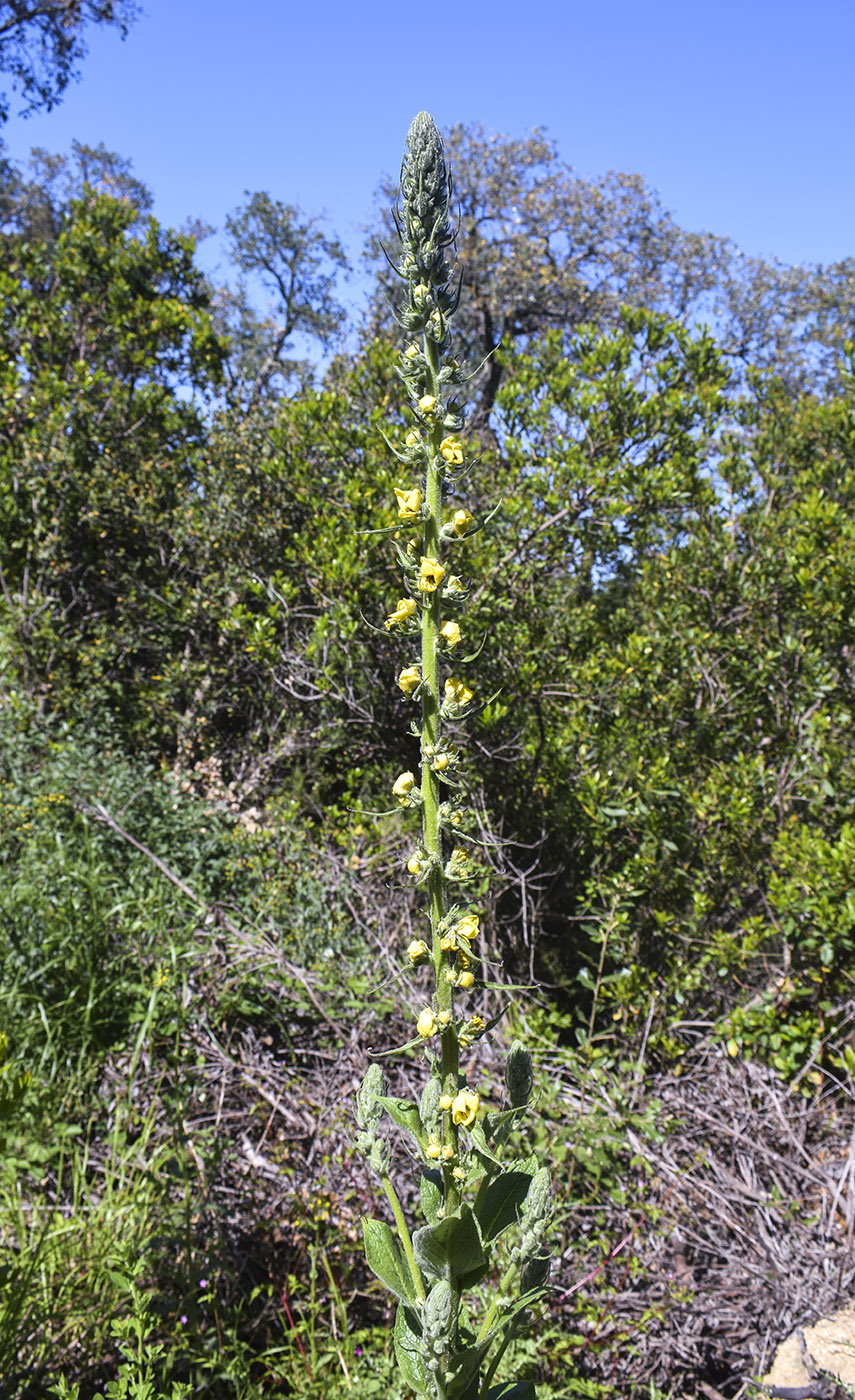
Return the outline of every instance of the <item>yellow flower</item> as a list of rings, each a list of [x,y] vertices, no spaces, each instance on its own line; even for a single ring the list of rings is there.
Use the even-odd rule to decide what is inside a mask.
[[[450,576],[447,581],[444,592],[448,595],[459,595],[465,593],[466,590],[462,580],[459,576]]]
[[[422,1038],[430,1038],[436,1034],[438,1029],[438,1024],[435,1016],[431,1008],[425,1007],[421,1012],[418,1018],[416,1026],[417,1032]]]
[[[421,440],[419,434],[414,430],[410,430],[407,435],[405,440],[406,446],[415,446],[420,443]]]
[[[437,1134],[433,1133],[430,1136],[428,1145],[426,1149],[426,1156],[432,1160],[439,1160],[442,1150],[439,1138]]]
[[[464,990],[470,989],[474,983],[474,976],[471,971],[465,970],[460,973],[457,985]]]
[[[453,1146],[451,1144],[447,1144],[442,1147],[441,1154],[443,1161],[449,1161],[453,1159],[455,1154]]]
[[[439,1106],[442,1111],[448,1111],[452,1108],[453,1100],[450,1095],[444,1094],[439,1101]]]
[[[412,696],[414,692],[421,682],[420,668],[416,665],[413,665],[401,671],[398,678],[398,685],[406,696]]]
[[[418,877],[421,875],[423,866],[423,857],[421,851],[415,851],[408,859],[406,869],[414,876]]]
[[[416,611],[417,605],[414,599],[400,599],[396,608],[387,618],[384,626],[388,629],[407,623]]]
[[[418,584],[419,590],[423,592],[434,592],[441,582],[445,572],[445,567],[435,558],[422,556]]]
[[[450,755],[446,752],[442,752],[434,756],[431,767],[434,771],[443,772],[448,768],[450,760]]]
[[[419,355],[420,351],[419,345],[414,343],[409,345],[404,353],[407,358],[414,359]]]
[[[464,1169],[460,1166],[453,1167],[452,1175],[456,1181],[463,1182],[466,1174]]]
[[[466,1128],[470,1127],[475,1120],[480,1103],[479,1094],[468,1090],[462,1090],[453,1101],[452,1110],[452,1119],[455,1125]]]
[[[418,407],[422,414],[429,415],[434,412],[437,402],[436,396],[430,395],[424,395],[418,402]]]
[[[472,523],[474,519],[473,515],[465,508],[461,508],[454,513],[453,520],[453,525],[455,533],[459,536],[465,533],[465,532]]]
[[[429,295],[429,288],[424,283],[418,283],[413,289],[413,296],[416,301],[420,301]]]
[[[452,620],[444,623],[440,629],[440,635],[448,647],[452,648],[460,643],[462,636],[458,623]]]
[[[451,1012],[448,1010],[443,1010],[439,1012],[438,1021],[440,1026],[447,1026],[451,1020]]]
[[[412,940],[407,949],[407,955],[410,962],[414,965],[428,955],[428,947],[424,940],[419,939],[417,940]]]
[[[452,952],[456,950],[456,940],[452,934],[445,934],[440,941],[440,947],[443,951]]]
[[[459,936],[467,940],[468,943],[478,936],[480,929],[480,922],[478,914],[468,914],[456,924],[454,932]]]
[[[462,465],[464,460],[462,444],[456,439],[447,436],[440,444],[440,453],[447,463],[451,465]]]
[[[444,690],[446,702],[463,708],[474,699],[474,692],[461,680],[450,676],[445,683]]]
[[[415,780],[414,775],[411,771],[407,771],[399,776],[395,781],[392,788],[393,795],[404,805],[415,785]]]
[[[422,492],[416,488],[405,490],[395,488],[394,494],[396,498],[399,518],[408,522],[418,518],[422,503]]]

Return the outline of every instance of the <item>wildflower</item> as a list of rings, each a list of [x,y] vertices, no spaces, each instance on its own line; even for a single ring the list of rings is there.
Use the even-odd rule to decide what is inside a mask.
[[[411,619],[416,611],[417,605],[414,599],[400,599],[396,608],[387,618],[385,622],[385,627],[389,630],[396,626],[402,626]]]
[[[395,488],[394,492],[397,502],[399,518],[408,522],[418,518],[422,503],[422,492],[416,488],[405,490]]]
[[[470,1127],[475,1120],[480,1102],[479,1093],[467,1090],[461,1090],[453,1101],[452,1110],[452,1119],[455,1125],[466,1128]]]
[[[411,697],[417,688],[421,683],[421,676],[420,669],[417,665],[413,665],[401,671],[398,678],[398,686],[406,696]]]
[[[457,946],[455,938],[452,934],[445,934],[440,941],[440,947],[442,951],[451,952],[456,951]]]
[[[453,522],[454,531],[456,535],[461,536],[469,527],[473,523],[474,517],[466,508],[460,508],[454,513]]]
[[[452,757],[446,750],[435,755],[431,763],[431,767],[434,771],[443,772],[447,770]]]
[[[417,302],[423,302],[429,295],[429,288],[423,283],[418,283],[413,289],[413,299]]]
[[[438,1030],[438,1024],[435,1015],[431,1008],[425,1007],[421,1012],[417,1020],[416,1026],[417,1032],[422,1038],[426,1039],[430,1038],[436,1034]]]
[[[407,955],[409,960],[414,966],[424,960],[427,956],[429,951],[427,945],[423,939],[413,939],[410,943],[407,949]]]
[[[446,437],[440,444],[440,452],[442,456],[449,465],[462,465],[464,460],[462,444],[456,439],[451,437]]]
[[[414,430],[409,430],[405,439],[405,444],[410,447],[418,445],[421,441],[419,434]]]
[[[453,621],[447,621],[440,627],[440,635],[448,648],[452,648],[460,643],[462,639],[462,634],[459,626],[457,622]]]
[[[423,556],[421,560],[420,573],[418,583],[419,590],[423,592],[434,592],[439,585],[445,573],[445,568],[436,558]]]
[[[478,936],[480,929],[480,922],[479,915],[475,914],[467,914],[456,924],[454,932],[460,937],[465,939],[469,943]]]
[[[444,1094],[439,1101],[439,1106],[441,1110],[448,1111],[452,1108],[453,1100],[450,1095]]]
[[[445,1027],[450,1023],[452,1012],[446,1009],[439,1012],[438,1021],[441,1026]]]
[[[451,1144],[447,1144],[442,1147],[441,1156],[444,1161],[449,1161],[453,1159],[455,1155],[454,1148]]]
[[[465,595],[467,590],[460,576],[452,575],[447,580],[444,590],[444,596],[451,597],[455,599],[459,599]]]
[[[461,680],[450,676],[445,683],[444,690],[446,703],[462,708],[469,704],[474,699],[474,692]]]
[[[442,1150],[439,1137],[436,1133],[430,1135],[426,1152],[426,1156],[432,1160],[439,1160]]]
[[[407,358],[412,359],[417,358],[420,352],[420,347],[415,342],[409,345],[404,353]]]
[[[395,781],[392,788],[393,795],[404,805],[406,806],[407,800],[415,785],[415,780],[414,775],[411,771],[407,771],[399,776]]]
[[[474,976],[471,971],[465,970],[460,972],[457,981],[457,985],[464,990],[468,990],[474,985]]]
[[[437,401],[436,396],[430,395],[424,395],[418,402],[418,407],[422,414],[429,415],[433,413],[436,407]]]
[[[458,1166],[453,1169],[452,1174],[453,1178],[459,1183],[463,1182],[465,1178],[465,1171],[462,1167]]]

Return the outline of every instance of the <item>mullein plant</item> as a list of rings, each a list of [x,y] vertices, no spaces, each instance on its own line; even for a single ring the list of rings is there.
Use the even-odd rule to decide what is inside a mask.
[[[422,836],[405,865],[425,899],[425,937],[414,938],[402,953],[405,975],[413,975],[419,989],[413,1039],[399,1049],[422,1051],[430,1073],[418,1103],[389,1095],[381,1064],[373,1062],[356,1097],[356,1143],[379,1177],[395,1224],[364,1218],[367,1263],[397,1299],[394,1339],[398,1365],[407,1386],[424,1400],[535,1400],[531,1381],[495,1380],[504,1355],[548,1285],[549,1262],[544,1243],[551,1212],[550,1174],[533,1156],[511,1155],[511,1131],[531,1103],[532,1057],[516,1040],[506,1056],[504,1100],[489,1112],[474,1084],[461,1071],[461,1053],[475,1045],[500,1018],[485,1019],[477,1010],[483,963],[476,952],[481,913],[466,893],[479,872],[467,846],[464,756],[454,734],[478,708],[477,687],[469,669],[478,653],[457,660],[466,647],[458,619],[469,591],[454,566],[454,552],[480,525],[467,508],[451,505],[470,466],[461,438],[465,415],[453,392],[463,378],[450,352],[449,326],[459,299],[449,269],[451,184],[439,131],[424,111],[414,119],[407,137],[397,218],[401,246],[398,270],[407,287],[399,321],[409,339],[397,369],[410,398],[412,425],[398,445],[389,444],[405,472],[395,495],[396,523],[391,531],[407,581],[384,626],[413,649],[403,657],[396,685],[421,712],[411,728],[420,741],[420,781],[412,771],[401,773],[391,789],[401,807],[419,811]],[[390,1121],[401,1132],[418,1172],[421,1221],[410,1228],[391,1177]]]

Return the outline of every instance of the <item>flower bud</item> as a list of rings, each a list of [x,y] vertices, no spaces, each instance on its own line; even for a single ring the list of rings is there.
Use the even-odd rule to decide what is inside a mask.
[[[420,939],[410,941],[407,950],[407,956],[411,964],[414,966],[420,965],[427,961],[429,954],[429,950],[424,940]]]
[[[422,1345],[445,1339],[448,1333],[451,1321],[454,1299],[450,1283],[445,1279],[440,1279],[434,1285],[426,1299],[421,1314],[422,1332]]]
[[[451,620],[443,623],[440,629],[440,635],[446,647],[450,649],[458,645],[462,639],[462,635],[458,622]]]
[[[415,782],[414,774],[409,770],[399,776],[395,781],[392,789],[393,793],[399,800],[407,798],[414,788]]]

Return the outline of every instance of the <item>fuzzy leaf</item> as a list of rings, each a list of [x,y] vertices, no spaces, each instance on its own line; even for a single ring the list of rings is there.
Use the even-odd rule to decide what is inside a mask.
[[[502,1173],[488,1186],[478,1213],[482,1234],[485,1241],[493,1240],[505,1229],[519,1218],[520,1211],[532,1181],[531,1175],[519,1170],[513,1170]]]
[[[440,1173],[432,1170],[427,1170],[422,1173],[420,1181],[420,1200],[423,1213],[429,1224],[435,1224],[437,1220],[437,1213],[443,1199],[442,1186],[442,1179]]]
[[[387,1223],[363,1216],[363,1228],[366,1259],[373,1272],[403,1302],[414,1303],[416,1296],[413,1280],[399,1241]]]
[[[458,1214],[446,1217],[436,1224],[423,1227],[413,1234],[413,1245],[416,1261],[428,1276],[445,1278],[462,1288],[470,1287],[484,1276],[487,1266],[477,1223],[470,1207],[464,1203]]]
[[[430,1396],[431,1390],[428,1378],[425,1373],[420,1352],[421,1335],[417,1317],[411,1309],[399,1304],[396,1315],[394,1331],[394,1343],[397,1362],[405,1383],[420,1396]]]
[[[483,1348],[472,1347],[454,1356],[453,1361],[454,1369],[447,1382],[446,1393],[448,1400],[477,1400],[479,1389],[479,1374]]]
[[[476,1152],[481,1159],[490,1164],[502,1167],[503,1163],[492,1151],[488,1146],[483,1127],[479,1123],[475,1123],[467,1130]]]
[[[408,1100],[394,1097],[380,1096],[375,1100],[388,1114],[397,1125],[411,1134],[421,1148],[426,1147],[428,1139],[420,1117],[418,1109],[415,1104]]]

